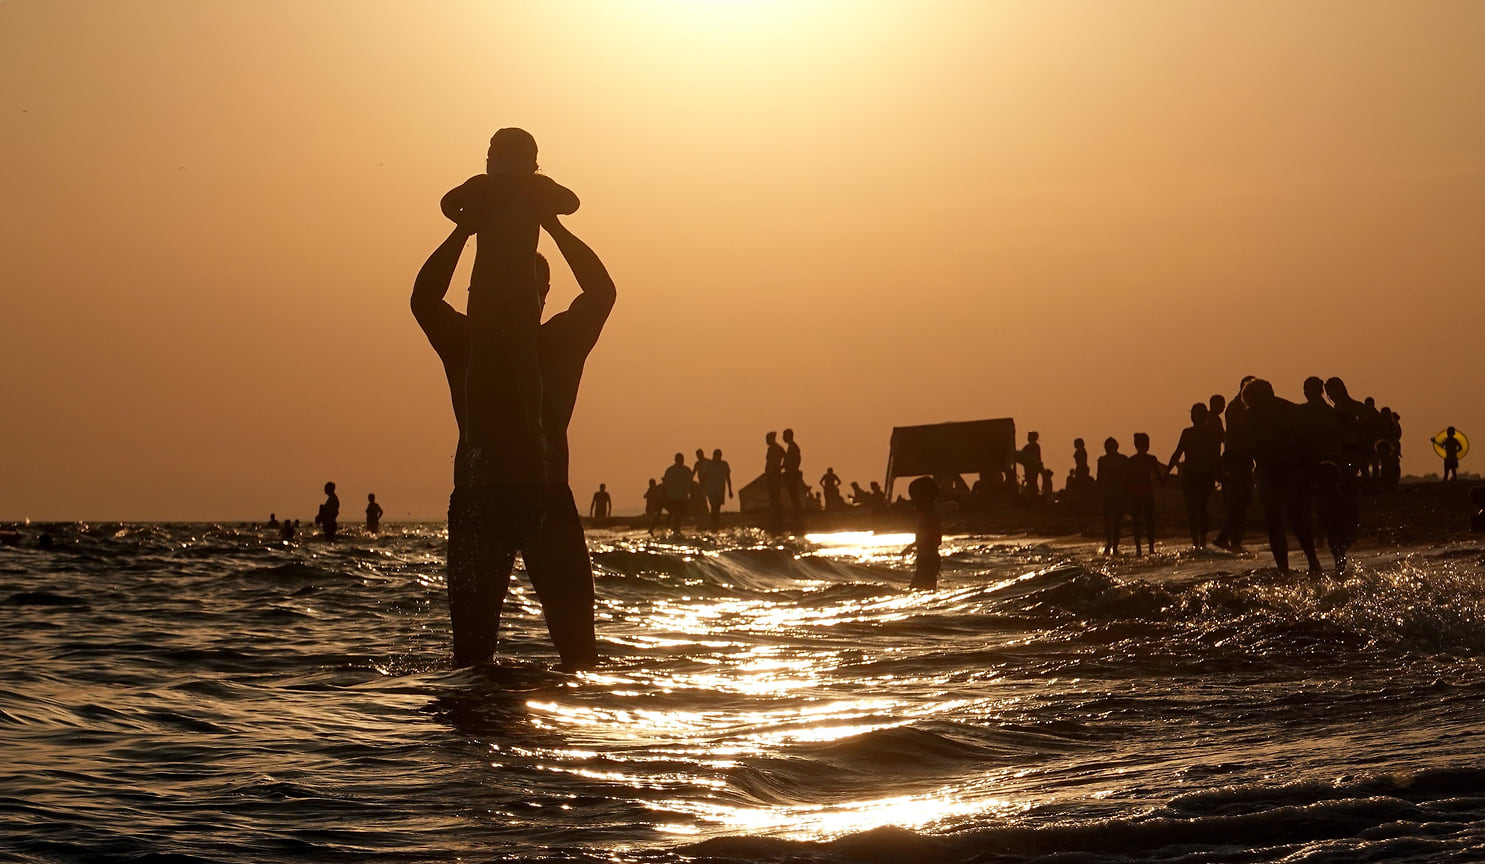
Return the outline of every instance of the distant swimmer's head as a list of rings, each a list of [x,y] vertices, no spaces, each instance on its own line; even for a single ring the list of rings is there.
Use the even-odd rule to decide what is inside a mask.
[[[930,504],[937,499],[939,492],[939,484],[930,476],[921,476],[912,481],[908,487],[908,495],[913,502],[921,505]]]
[[[534,173],[537,169],[537,155],[538,149],[534,137],[521,128],[510,127],[498,130],[491,138],[487,157],[487,172],[491,174],[509,174]]]
[[[1136,450],[1140,453],[1144,453],[1148,452],[1150,444],[1149,437],[1147,433],[1140,432],[1133,435],[1133,442]]]
[[[1250,408],[1270,402],[1275,398],[1273,387],[1268,381],[1255,377],[1244,386],[1241,395],[1243,403]]]
[[[1104,443],[1106,453],[1110,455],[1117,453],[1119,448],[1119,443],[1115,437],[1107,437]]]

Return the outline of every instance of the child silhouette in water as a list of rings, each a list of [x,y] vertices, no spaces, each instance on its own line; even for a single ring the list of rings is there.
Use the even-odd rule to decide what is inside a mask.
[[[918,513],[918,520],[915,538],[915,573],[910,585],[911,590],[932,590],[936,588],[940,565],[941,525],[935,506],[939,491],[938,485],[932,477],[922,476],[909,483],[908,493],[913,506]]]
[[[537,145],[532,135],[518,128],[503,128],[491,138],[484,175],[476,175],[442,197],[441,208],[447,217],[478,237],[467,308],[470,348],[465,385],[466,425],[464,440],[470,456],[466,479],[469,485],[541,483],[545,478],[540,418],[541,384],[537,347],[543,298],[535,274],[540,219],[546,216],[571,214],[579,207],[577,195],[544,175],[537,174]]]

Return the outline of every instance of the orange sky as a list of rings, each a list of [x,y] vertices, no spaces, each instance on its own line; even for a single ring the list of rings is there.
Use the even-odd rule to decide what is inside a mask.
[[[1485,265],[1485,4],[1470,2],[880,2],[784,0],[509,2],[0,1],[1,289],[4,305],[0,519],[261,520],[271,511],[309,521],[330,478],[352,515],[372,490],[391,518],[442,518],[456,434],[441,370],[406,308],[413,274],[448,229],[436,206],[441,193],[479,170],[491,131],[520,124],[539,138],[543,169],[584,198],[568,225],[606,260],[620,301],[590,362],[571,431],[573,486],[582,507],[601,480],[627,513],[677,450],[723,448],[740,485],[761,470],[764,431],[795,427],[811,483],[830,465],[846,480],[882,479],[891,426],[1005,416],[1038,431],[1059,482],[1070,466],[1070,441],[1145,431],[1168,457],[1191,404],[1257,373],[1295,400],[1305,375],[1337,376],[1403,415],[1406,472],[1438,471],[1425,438],[1449,423],[1485,438],[1485,408],[1471,379]],[[575,286],[557,262],[551,303],[566,306]]]

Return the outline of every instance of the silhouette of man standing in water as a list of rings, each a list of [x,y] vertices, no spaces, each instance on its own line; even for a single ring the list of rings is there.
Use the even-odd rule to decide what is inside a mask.
[[[1300,406],[1278,397],[1269,382],[1256,378],[1244,386],[1241,397],[1246,409],[1258,494],[1268,527],[1270,549],[1279,571],[1289,573],[1287,531],[1292,530],[1312,572],[1319,573],[1321,569],[1316,553],[1313,532],[1313,501],[1311,485],[1318,454],[1316,440]]]
[[[782,488],[784,480],[784,468],[785,450],[776,441],[776,432],[770,431],[765,436],[766,446],[764,478],[769,501],[769,531],[775,533],[781,532],[782,514]]]
[[[546,515],[535,528],[526,529],[507,508],[484,506],[479,488],[468,488],[457,470],[450,502],[448,559],[450,611],[456,665],[463,666],[489,661],[495,649],[501,612],[517,550],[521,551],[554,643],[566,668],[594,666],[597,656],[593,618],[594,596],[592,573],[579,515],[568,482],[567,434],[586,358],[596,343],[616,299],[615,285],[597,255],[551,215],[540,219],[572,271],[581,292],[568,308],[540,326],[538,348],[542,384],[541,419],[546,442],[548,483],[544,488]],[[469,321],[445,301],[453,273],[473,227],[459,224],[430,257],[417,276],[411,299],[413,314],[443,363],[460,434],[460,456],[466,446],[467,399],[501,400],[501,387],[490,393],[465,390],[470,343]],[[535,274],[543,305],[550,285],[550,271],[545,259],[538,256]],[[515,407],[496,405],[497,411]]]
[[[787,428],[782,432],[786,447],[782,464],[782,476],[784,487],[789,497],[792,511],[791,516],[791,528],[797,532],[803,532],[803,523],[801,500],[804,484],[801,467],[803,454],[795,440],[792,428]]]
[[[314,521],[322,528],[323,536],[328,540],[333,540],[338,529],[339,499],[335,492],[335,485],[332,481],[324,484],[324,492],[327,496],[327,500],[320,507]]]

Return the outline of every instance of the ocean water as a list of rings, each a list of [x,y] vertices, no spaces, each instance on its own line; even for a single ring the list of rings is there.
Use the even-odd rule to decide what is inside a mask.
[[[394,526],[385,535],[283,545],[253,530],[211,525],[94,524],[55,528],[55,548],[0,547],[0,858],[28,862],[451,862],[455,861],[1220,862],[1485,861],[1485,549],[1467,546],[1365,553],[1349,577],[1279,576],[1262,557],[1189,552],[1105,561],[1089,546],[1057,546],[982,536],[946,537],[940,591],[908,594],[907,535],[832,534],[779,543],[748,531],[670,544],[638,534],[592,533],[604,667],[590,674],[559,674],[531,590],[518,570],[497,665],[458,671],[449,665],[441,524]]]

